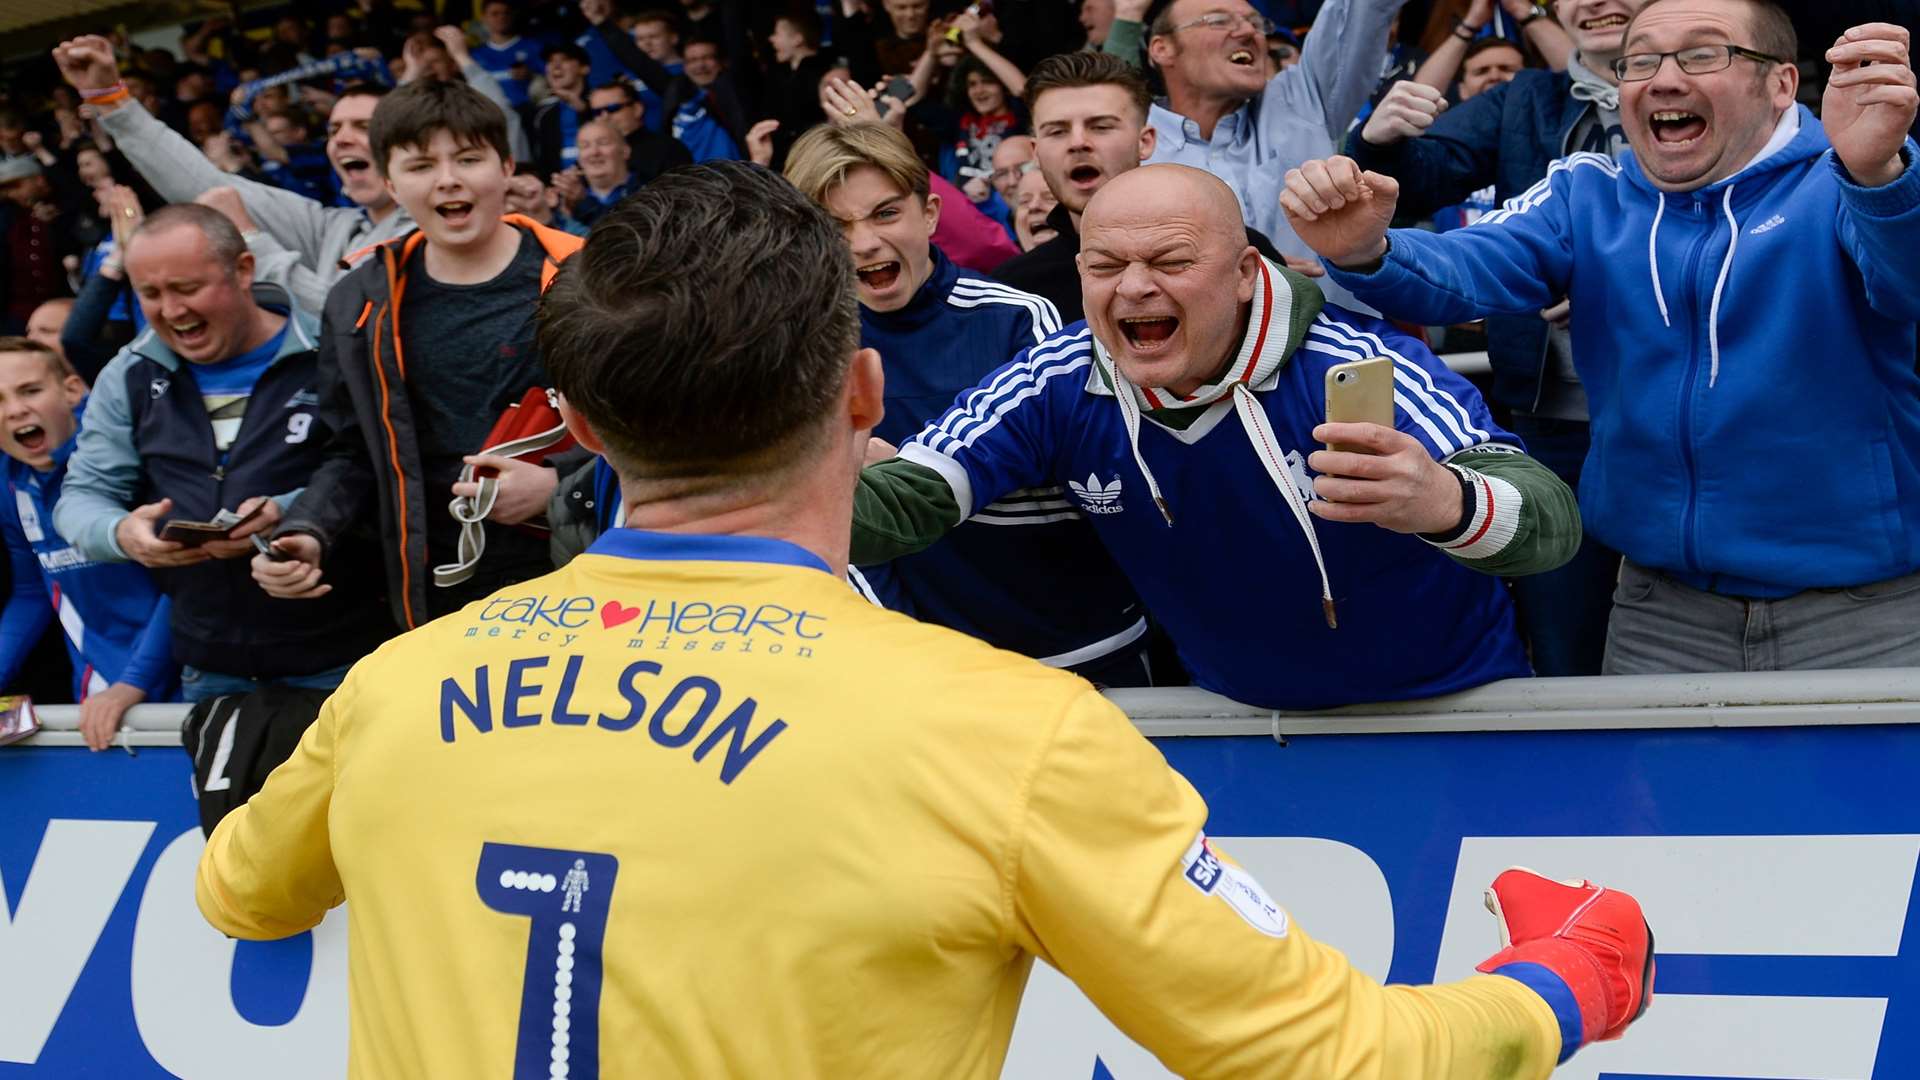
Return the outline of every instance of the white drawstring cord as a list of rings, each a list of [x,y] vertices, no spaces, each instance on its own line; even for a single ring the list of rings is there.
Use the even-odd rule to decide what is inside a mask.
[[[1337,628],[1337,619],[1328,575],[1311,516],[1306,507],[1306,498],[1293,481],[1292,474],[1281,455],[1269,423],[1252,392],[1244,383],[1233,386],[1234,405],[1243,426],[1247,432],[1259,458],[1275,487],[1279,490],[1309,543],[1322,583],[1323,614],[1329,628]]]
[[[1710,304],[1709,322],[1710,355],[1711,361],[1709,387],[1713,388],[1716,382],[1720,356],[1717,331],[1717,315],[1721,300],[1723,288],[1727,280],[1737,244],[1739,228],[1730,206],[1735,186],[1730,183],[1725,190],[1723,209],[1730,228],[1729,248],[1724,258]]]
[[[1650,230],[1648,246],[1650,272],[1655,295],[1664,325],[1670,328],[1671,324],[1661,284],[1657,261],[1657,234],[1663,214],[1666,200],[1663,194],[1656,199],[1657,210]]]

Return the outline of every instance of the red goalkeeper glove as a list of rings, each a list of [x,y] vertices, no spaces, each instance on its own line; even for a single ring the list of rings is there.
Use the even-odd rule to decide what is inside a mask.
[[[1559,1018],[1562,1035],[1562,1063],[1583,1044],[1616,1038],[1645,1011],[1651,997],[1654,972],[1653,937],[1638,903],[1630,895],[1582,881],[1565,884],[1517,866],[1501,873],[1486,893],[1486,905],[1499,921],[1502,949],[1477,967],[1479,971],[1513,977],[1541,995]]]

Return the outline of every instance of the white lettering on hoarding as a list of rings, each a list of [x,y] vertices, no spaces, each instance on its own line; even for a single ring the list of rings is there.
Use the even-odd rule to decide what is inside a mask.
[[[287,1080],[331,1080],[347,1074],[346,917],[338,907],[313,931],[312,962],[304,999],[293,1018],[281,1026],[255,1025],[240,1014],[231,996],[232,971],[237,944],[206,923],[195,902],[195,875],[205,839],[197,826],[174,838],[156,862],[144,890],[133,937],[131,969],[133,1012],[143,1043],[156,1062],[175,1075],[202,1080],[248,1080],[269,1074]]]
[[[49,820],[16,910],[8,912],[5,890],[0,888],[0,1017],[0,1062],[35,1064],[156,826],[152,822]]]

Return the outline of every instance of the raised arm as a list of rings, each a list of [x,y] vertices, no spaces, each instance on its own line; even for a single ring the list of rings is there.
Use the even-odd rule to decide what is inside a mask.
[[[1848,29],[1825,55],[1835,69],[1823,97],[1821,120],[1834,147],[1831,163],[1840,183],[1842,211],[1838,223],[1841,236],[1862,275],[1869,304],[1882,315],[1907,322],[1920,318],[1920,148],[1908,135],[1920,104],[1909,57],[1909,30],[1878,22]]]
[[[1464,18],[1455,18],[1453,27],[1447,37],[1416,70],[1413,80],[1443,93],[1448,90],[1456,78],[1468,47],[1492,17],[1493,0],[1473,0]]]
[[[974,56],[987,66],[1006,88],[1009,98],[1018,98],[1023,94],[1025,87],[1025,75],[1019,68],[992,47],[979,33],[980,17],[964,11],[956,17],[954,25],[961,30],[964,47]]]
[[[229,185],[239,190],[252,216],[288,248],[310,261],[319,249],[326,222],[334,214],[359,214],[357,210],[328,208],[302,195],[226,173],[217,167],[191,142],[158,120],[121,88],[110,42],[100,36],[86,36],[65,42],[52,52],[65,79],[83,94],[107,94],[89,100],[115,145],[148,183],[168,202],[191,202],[208,189]]]
[[[1472,192],[1496,182],[1506,98],[1510,95],[1512,83],[1497,84],[1464,103],[1449,107],[1441,93],[1421,83],[1405,80],[1395,84],[1378,104],[1363,127],[1347,139],[1347,153],[1363,168],[1393,177],[1401,183],[1400,212],[1422,218],[1443,207],[1462,203]]]
[[[1553,165],[1547,177],[1528,192],[1469,228],[1440,235],[1409,229],[1388,231],[1400,187],[1391,177],[1363,171],[1348,157],[1307,162],[1288,173],[1280,203],[1296,233],[1329,266],[1329,277],[1389,317],[1429,325],[1448,325],[1492,314],[1533,314],[1563,296],[1572,271],[1567,205],[1571,171],[1580,168],[1613,169],[1612,163],[1600,155],[1576,154]]]
[[[1404,0],[1330,0],[1321,8],[1305,38],[1299,65],[1275,75],[1275,80],[1306,79],[1313,85],[1327,130],[1336,145],[1374,89],[1388,48],[1387,30]]]

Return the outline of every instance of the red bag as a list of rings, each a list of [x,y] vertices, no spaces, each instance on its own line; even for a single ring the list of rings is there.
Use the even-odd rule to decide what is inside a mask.
[[[577,446],[560,416],[554,390],[537,386],[529,388],[521,401],[509,406],[497,420],[478,453],[540,464],[550,456]],[[449,505],[450,514],[461,524],[457,561],[434,567],[434,584],[444,588],[470,579],[485,550],[485,535],[482,523],[493,510],[498,490],[498,469],[463,465],[459,480],[480,484],[476,496],[457,496]],[[547,531],[544,527],[531,523],[523,526],[543,534]]]

